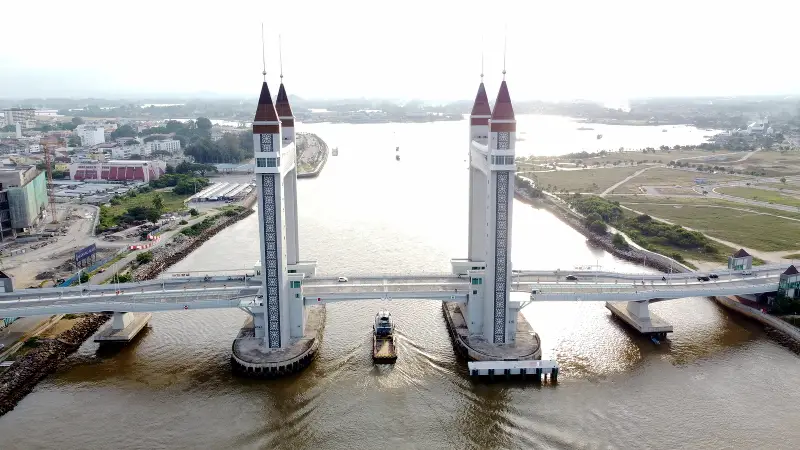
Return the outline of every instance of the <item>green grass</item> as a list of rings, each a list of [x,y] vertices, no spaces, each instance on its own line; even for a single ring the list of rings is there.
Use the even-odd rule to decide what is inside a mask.
[[[186,208],[183,201],[192,195],[179,195],[169,191],[153,191],[145,193],[138,193],[134,198],[126,195],[117,198],[119,204],[106,204],[101,207],[100,227],[102,229],[118,225],[122,216],[131,208],[139,206],[149,208],[153,208],[153,199],[157,194],[161,196],[163,204],[162,213],[168,213],[183,210]]]
[[[800,253],[793,253],[795,254],[791,254],[783,256],[783,258],[792,260],[799,259],[800,259]]]
[[[702,178],[708,181],[714,182],[718,181],[741,180],[744,178],[731,175],[713,174],[708,173],[661,167],[657,167],[648,170],[624,184],[618,187],[614,192],[619,194],[630,193],[640,193],[639,186],[671,186],[692,187],[696,185],[695,179]]]
[[[614,195],[607,198],[622,203],[652,203],[670,205],[687,205],[726,208],[746,212],[752,212],[768,214],[796,219],[800,220],[800,213],[789,212],[766,207],[744,204],[726,200],[699,196],[693,197],[658,197],[643,195]]]
[[[624,167],[603,168],[565,171],[542,172],[524,175],[529,177],[537,179],[541,188],[547,190],[548,185],[552,186],[550,191],[566,189],[570,192],[593,193],[599,193],[636,172],[647,166],[628,166]]]
[[[789,206],[800,207],[800,198],[779,192],[747,187],[723,187],[721,188],[717,188],[717,192],[727,195],[765,202],[785,205]]]
[[[800,222],[762,214],[758,212],[749,212],[700,203],[670,204],[659,204],[645,198],[640,198],[636,201],[644,201],[649,203],[637,203],[620,200],[621,204],[636,210],[704,233],[711,236],[743,246],[765,251],[791,250],[800,248]]]

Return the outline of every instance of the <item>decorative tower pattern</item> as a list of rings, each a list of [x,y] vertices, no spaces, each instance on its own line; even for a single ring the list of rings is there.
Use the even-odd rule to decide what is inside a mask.
[[[506,81],[502,81],[496,100],[489,124],[490,132],[490,205],[493,227],[490,227],[487,254],[487,270],[493,289],[492,295],[486,295],[487,303],[491,304],[493,324],[492,334],[494,343],[498,344],[507,342],[508,303],[510,299],[510,283],[511,265],[509,251],[511,247],[511,220],[512,214],[515,165],[514,161],[516,121]],[[514,330],[514,326],[508,329]]]
[[[258,188],[260,247],[262,266],[262,293],[266,331],[256,329],[257,336],[263,334],[266,345],[270,348],[280,348],[282,341],[282,324],[285,320],[284,306],[281,301],[286,276],[285,226],[283,206],[283,181],[281,175],[280,153],[281,147],[281,127],[266,80],[262,86],[253,125],[255,157],[256,161],[255,170]]]

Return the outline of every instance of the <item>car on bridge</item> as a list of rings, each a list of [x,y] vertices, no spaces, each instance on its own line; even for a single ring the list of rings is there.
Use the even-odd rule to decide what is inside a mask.
[[[715,273],[712,273],[707,276],[711,279],[718,279],[719,277],[719,275]]]
[[[710,281],[710,278],[707,276],[698,276],[697,279],[699,281]]]
[[[746,276],[752,275],[752,271],[750,270],[742,270],[741,273],[741,275]]]
[[[338,277],[338,282],[348,282],[348,281],[347,277]]]
[[[576,276],[572,275],[569,275],[564,278],[568,281],[578,281],[578,278]]]

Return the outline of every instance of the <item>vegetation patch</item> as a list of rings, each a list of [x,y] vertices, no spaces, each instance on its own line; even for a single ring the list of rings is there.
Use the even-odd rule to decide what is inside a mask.
[[[190,194],[177,194],[173,192],[161,192],[145,189],[146,193],[138,190],[131,190],[128,194],[114,197],[109,204],[100,206],[100,215],[98,225],[98,231],[104,231],[112,228],[132,226],[149,222],[156,222],[163,213],[180,211],[185,208],[184,201]]]
[[[796,207],[800,207],[800,198],[782,192],[746,187],[722,187],[715,190],[719,193],[763,202],[786,205]]]
[[[200,235],[203,231],[211,227],[215,222],[215,218],[211,217],[208,217],[197,223],[181,230],[181,233],[187,236],[191,237]]]
[[[726,261],[728,255],[734,250],[708,239],[703,233],[688,230],[678,225],[672,225],[654,220],[648,215],[643,214],[638,215],[627,212],[618,203],[595,196],[587,196],[575,195],[568,199],[569,204],[577,211],[586,217],[587,226],[595,233],[604,234],[605,230],[602,226],[610,225],[626,234],[637,244],[646,249],[660,253],[682,262],[687,258],[719,262]],[[627,245],[622,237],[614,237],[614,244],[618,246]]]

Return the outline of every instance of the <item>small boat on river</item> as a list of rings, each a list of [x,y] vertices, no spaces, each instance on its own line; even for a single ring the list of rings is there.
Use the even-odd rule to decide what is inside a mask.
[[[373,329],[373,361],[376,363],[390,364],[395,363],[397,359],[397,355],[394,337],[394,324],[392,321],[391,314],[387,311],[380,311],[376,314]]]

